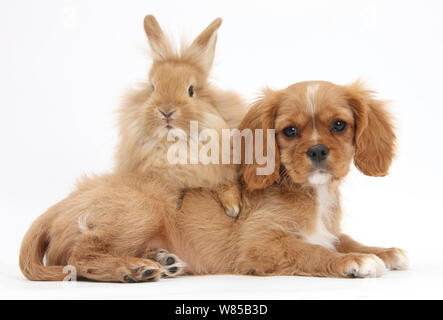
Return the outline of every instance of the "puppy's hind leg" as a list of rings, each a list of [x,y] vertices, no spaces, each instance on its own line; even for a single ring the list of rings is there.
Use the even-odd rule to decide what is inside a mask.
[[[160,263],[163,267],[163,271],[162,275],[166,277],[174,277],[179,275],[183,273],[186,266],[186,263],[185,263],[175,255],[170,253],[164,249],[158,249],[154,250],[148,250],[144,255],[147,259],[151,259],[156,261]]]
[[[95,235],[84,235],[77,243],[69,260],[68,263],[73,266],[76,270],[78,277],[96,281],[111,282],[118,282],[129,283],[155,281],[160,279],[164,267],[159,263],[153,260],[133,257],[120,257],[112,255],[109,249],[109,244],[99,236]]]

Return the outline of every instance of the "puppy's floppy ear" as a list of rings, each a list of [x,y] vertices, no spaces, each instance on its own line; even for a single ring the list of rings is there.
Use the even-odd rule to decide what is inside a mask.
[[[261,99],[254,103],[240,125],[239,130],[251,129],[253,138],[249,141],[253,145],[248,147],[242,144],[242,163],[240,172],[243,180],[247,186],[249,190],[263,189],[271,185],[277,180],[279,179],[280,163],[279,151],[277,141],[274,141],[275,148],[270,150],[272,154],[267,154],[268,147],[267,132],[268,129],[275,129],[274,122],[280,98],[280,93],[267,89]],[[268,175],[257,175],[257,169],[267,166],[258,164],[255,157],[257,151],[256,148],[255,135],[255,130],[263,128],[263,152],[270,161],[274,160],[275,165],[272,173]],[[252,149],[254,150],[253,155],[252,164],[247,164],[245,152]],[[247,138],[245,144],[248,142]]]
[[[147,36],[154,60],[160,60],[165,59],[173,55],[174,51],[170,42],[162,30],[156,18],[152,15],[147,15],[144,20],[144,28]]]
[[[373,98],[374,92],[365,88],[361,81],[357,81],[352,84],[345,87],[348,97],[349,104],[353,110],[355,119],[355,151],[354,162],[357,168],[366,175],[373,176],[386,176],[394,156],[395,142],[396,137],[393,128],[391,116],[385,108],[386,102]]]
[[[189,59],[193,61],[202,68],[202,71],[207,75],[208,75],[212,66],[214,58],[217,39],[217,31],[222,23],[222,18],[217,18],[197,37],[189,47],[185,47],[182,53],[182,57]]]

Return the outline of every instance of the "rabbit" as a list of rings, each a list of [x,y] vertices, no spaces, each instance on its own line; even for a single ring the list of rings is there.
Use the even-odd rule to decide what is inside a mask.
[[[236,128],[247,111],[247,105],[239,95],[233,92],[217,89],[209,83],[208,78],[213,63],[217,38],[217,32],[222,22],[221,17],[215,20],[189,45],[184,45],[179,52],[175,50],[153,15],[147,15],[144,20],[144,27],[152,53],[153,62],[149,75],[149,80],[128,91],[124,97],[123,104],[119,111],[120,142],[116,154],[116,173],[134,173],[152,176],[170,186],[174,186],[177,193],[177,211],[187,188],[207,188],[214,191],[229,216],[236,217],[241,210],[241,195],[238,178],[237,166],[231,164],[206,164],[193,162],[186,149],[186,163],[169,163],[168,158],[168,150],[176,141],[169,141],[168,136],[178,130],[186,133],[189,138],[191,127],[191,121],[198,121],[198,130],[214,129],[218,132],[220,150],[222,150],[222,130]],[[191,138],[185,143],[190,151]],[[203,145],[199,140],[199,151]]]

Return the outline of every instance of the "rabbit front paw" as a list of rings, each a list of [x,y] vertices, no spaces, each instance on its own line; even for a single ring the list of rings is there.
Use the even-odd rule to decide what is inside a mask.
[[[231,185],[225,185],[221,187],[218,191],[218,196],[220,201],[223,206],[225,211],[228,216],[235,218],[238,216],[241,211],[242,207],[241,202],[241,193],[239,185],[235,183]]]

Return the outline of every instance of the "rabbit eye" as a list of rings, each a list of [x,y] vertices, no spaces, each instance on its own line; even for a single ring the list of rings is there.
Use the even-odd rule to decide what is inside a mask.
[[[188,93],[190,97],[193,97],[195,92],[194,89],[195,88],[191,85],[188,89]]]
[[[152,92],[156,91],[155,90],[155,86],[153,84],[151,87]]]

